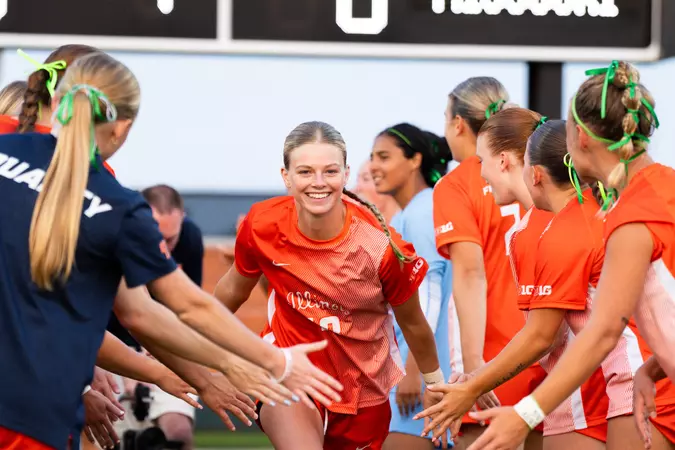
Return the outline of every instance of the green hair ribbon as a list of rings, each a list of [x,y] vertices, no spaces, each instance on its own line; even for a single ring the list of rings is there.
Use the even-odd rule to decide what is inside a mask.
[[[571,156],[568,152],[564,157],[564,163],[568,170],[570,181],[576,191],[577,197],[579,203],[583,203],[583,195],[579,179],[578,174],[575,169],[571,157]]]
[[[506,100],[502,99],[495,102],[491,103],[487,108],[485,111],[485,118],[488,119],[493,115],[499,112],[501,105],[506,103]]]
[[[548,121],[548,117],[543,115],[537,124],[535,128],[535,130],[539,128],[543,125]]]
[[[74,86],[64,94],[54,115],[63,127],[72,121],[74,110],[74,98],[77,93],[84,93],[88,98],[91,105],[93,118],[91,122],[90,149],[89,153],[90,163],[98,169],[96,158],[98,151],[95,139],[95,130],[94,125],[96,120],[102,120],[107,122],[111,122],[117,119],[117,111],[106,95],[96,88],[85,84],[79,84]],[[101,109],[101,104],[105,105],[106,110],[104,115]]]
[[[633,140],[637,140],[645,143],[649,143],[650,139],[642,134],[637,133],[637,129],[632,133],[624,133],[623,137],[619,141],[615,141],[601,137],[592,132],[588,126],[584,123],[580,119],[576,109],[576,95],[572,98],[571,108],[573,117],[575,121],[584,131],[587,135],[596,140],[603,143],[608,144],[608,150],[615,151]],[[619,67],[619,62],[615,60],[611,62],[609,66],[605,68],[591,69],[584,73],[589,76],[605,75],[602,89],[600,115],[601,119],[606,119],[608,85],[614,81],[616,75],[616,71]],[[643,97],[640,102],[651,115],[651,120],[644,113],[638,109],[626,109],[627,113],[632,115],[635,122],[639,125],[642,116],[649,120],[655,128],[659,127],[660,123],[652,105]],[[602,207],[603,211],[607,211],[617,196],[615,190],[610,190],[604,198],[604,203]],[[624,164],[626,174],[628,174],[628,164],[647,151],[643,148],[627,159],[620,159],[620,163]],[[631,99],[635,99],[637,83],[632,80],[629,75],[629,81],[626,85]]]
[[[46,85],[48,91],[51,97],[54,96],[56,85],[58,81],[58,71],[66,68],[67,63],[63,60],[56,61],[48,63],[41,63],[35,60],[22,50],[18,48],[17,53],[34,66],[36,72],[44,69],[48,74],[48,78]]]
[[[602,182],[598,181],[597,180],[597,184],[599,191],[600,195],[603,201],[603,205],[608,202],[608,197],[613,195],[612,191],[608,192],[606,191]]]

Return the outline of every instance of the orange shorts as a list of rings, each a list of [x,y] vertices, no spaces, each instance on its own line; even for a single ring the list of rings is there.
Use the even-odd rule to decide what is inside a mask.
[[[661,405],[656,408],[657,417],[653,419],[650,419],[654,425],[664,436],[670,443],[675,443],[675,404],[671,404],[669,405]]]
[[[6,428],[0,427],[0,448],[4,450],[53,450],[52,448],[32,438],[20,433],[10,430]]]
[[[352,450],[362,448],[370,450],[381,450],[383,444],[389,433],[389,426],[391,418],[390,402],[386,401],[379,405],[359,409],[356,415],[335,413],[329,411],[322,405],[315,401],[316,406],[324,422],[324,450]],[[263,432],[265,432],[259,420],[255,421]],[[258,414],[262,404],[258,402]]]
[[[519,402],[522,398],[526,397],[532,393],[543,381],[547,374],[539,364],[531,366],[513,378],[495,389],[494,391],[502,406],[512,406]],[[465,415],[462,421],[463,424],[478,424],[475,420],[471,419],[468,415]],[[535,431],[543,432],[543,423],[535,428]]]

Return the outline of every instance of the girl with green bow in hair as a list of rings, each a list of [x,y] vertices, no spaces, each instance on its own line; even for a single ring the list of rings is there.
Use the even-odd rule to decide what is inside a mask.
[[[493,77],[472,77],[457,85],[449,95],[445,115],[445,136],[458,167],[446,175],[436,184],[433,194],[434,221],[437,251],[452,262],[453,281],[452,292],[458,324],[451,336],[451,351],[460,357],[452,358],[452,373],[470,373],[479,369],[498,354],[525,324],[523,314],[518,309],[507,245],[525,210],[517,203],[498,205],[491,186],[482,178],[480,161],[476,154],[477,137],[482,127],[491,119],[498,116],[513,106],[503,85]],[[502,405],[513,405],[540,383],[546,373],[537,364],[527,368],[494,391]],[[456,441],[459,448],[466,448],[484,432],[484,426],[465,415],[461,427],[461,437]],[[542,448],[542,426],[528,436],[525,450],[538,450]]]
[[[0,386],[0,441],[9,436],[9,446],[27,436],[51,448],[67,449],[69,434],[78,427],[78,412],[84,388],[91,383],[96,358],[116,296],[126,293],[135,298],[147,298],[144,285],[176,315],[180,322],[210,339],[224,356],[214,368],[224,373],[235,387],[268,403],[299,401],[296,392],[305,392],[310,384],[337,401],[340,384],[310,363],[307,354],[325,347],[322,342],[277,349],[256,336],[212,297],[189,280],[171,258],[147,203],[139,193],[123,187],[100,166],[123,146],[140,108],[140,89],[137,79],[127,67],[105,53],[93,53],[77,59],[66,72],[52,99],[57,125],[51,134],[8,134],[0,136],[0,196],[6,200],[0,211],[0,318],[0,358],[6,366]],[[165,349],[180,352],[176,342]]]
[[[597,216],[600,207],[591,190],[581,183],[569,160],[566,141],[566,121],[558,120],[536,123],[536,114],[524,109],[510,109],[488,121],[479,134],[478,154],[482,159],[483,174],[494,189],[496,201],[509,201],[514,197],[529,210],[512,239],[510,258],[520,293],[519,306],[528,314],[525,326],[502,352],[465,383],[446,387],[445,408],[437,406],[441,416],[445,416],[468,395],[470,399],[508,378],[536,358],[550,374],[569,344],[590,322],[604,258],[603,223]],[[574,448],[589,450],[639,448],[643,445],[638,430],[633,424],[633,375],[636,363],[652,355],[632,319],[616,345],[586,381],[558,407],[547,415],[544,424],[544,445],[547,450]],[[669,381],[658,385],[656,400],[663,406],[675,406],[675,388]],[[515,143],[512,137],[534,127],[526,146]],[[502,429],[489,429],[475,445],[478,449],[492,435],[500,435]],[[667,422],[673,419],[664,414],[659,420]],[[436,411],[432,408],[427,412],[433,416]]]
[[[631,368],[636,371],[633,386],[635,419],[647,449],[671,449],[675,442],[675,423],[672,405],[655,398],[655,382],[668,377],[671,384],[675,379],[675,326],[675,303],[672,296],[675,276],[675,171],[653,161],[646,152],[650,136],[659,123],[654,110],[654,100],[645,86],[640,83],[639,72],[629,63],[615,61],[607,68],[588,71],[589,78],[582,84],[571,101],[567,124],[567,147],[580,178],[599,180],[611,190],[603,208],[606,212],[603,235],[605,256],[589,322],[575,338],[552,372],[532,395],[522,400],[515,409],[502,409],[481,413],[480,418],[492,420],[480,449],[514,449],[524,438],[531,425],[539,422],[578,388],[593,372],[621,340],[633,318],[654,355],[647,360],[644,354],[631,360]]]

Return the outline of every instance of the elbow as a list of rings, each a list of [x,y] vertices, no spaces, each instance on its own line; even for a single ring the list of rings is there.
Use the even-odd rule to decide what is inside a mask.
[[[189,327],[194,329],[200,326],[205,320],[207,318],[216,314],[214,310],[216,305],[214,300],[211,300],[207,295],[190,295],[184,298],[184,303],[175,313],[179,320]]]
[[[122,327],[131,332],[142,333],[144,329],[152,324],[152,321],[149,316],[143,308],[121,308],[115,310],[115,314]]]
[[[606,355],[610,353],[616,346],[625,330],[627,325],[624,324],[623,321],[617,321],[617,324],[611,324],[604,321],[599,323],[597,327],[593,327],[593,329],[597,329],[597,336],[594,337],[594,340],[597,344],[598,351],[602,350],[602,353]]]

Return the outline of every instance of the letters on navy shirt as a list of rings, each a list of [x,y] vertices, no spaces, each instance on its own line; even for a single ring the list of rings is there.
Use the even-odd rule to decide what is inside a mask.
[[[0,359],[3,363],[3,381],[0,385],[0,426],[26,435],[57,449],[66,448],[69,434],[77,425],[76,411],[81,404],[82,389],[91,381],[94,365],[121,278],[125,277],[130,287],[144,285],[175,271],[176,263],[163,250],[164,241],[152,216],[151,209],[139,193],[122,187],[105,169],[91,168],[85,197],[73,272],[66,283],[51,292],[41,290],[31,281],[28,245],[31,220],[36,199],[54,151],[56,140],[52,135],[30,133],[0,136],[0,331]],[[103,166],[99,157],[98,166]]]

